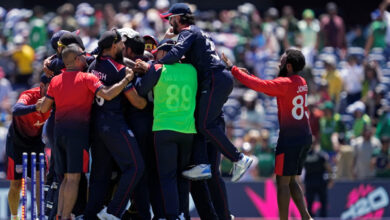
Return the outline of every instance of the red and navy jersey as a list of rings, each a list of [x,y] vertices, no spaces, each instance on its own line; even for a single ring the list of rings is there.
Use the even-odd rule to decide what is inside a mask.
[[[184,55],[186,59],[184,61],[193,65],[196,69],[198,73],[198,81],[201,82],[205,79],[207,79],[212,75],[209,73],[222,71],[225,67],[215,50],[215,46],[209,35],[197,27],[192,25],[187,28],[183,30],[179,33],[177,44],[158,62],[164,64],[173,64],[178,62]]]
[[[46,97],[53,99],[56,106],[55,118],[56,126],[63,124],[69,124],[75,126],[79,123],[84,125],[89,123],[92,104],[96,93],[102,84],[97,77],[92,74],[76,71],[65,71],[51,80]]]
[[[280,126],[280,130],[278,142],[278,146],[292,146],[303,145],[311,143],[312,135],[309,122],[309,114],[307,106],[307,96],[308,88],[305,80],[300,75],[294,75],[287,77],[281,77],[271,80],[263,80],[251,75],[246,74],[234,66],[232,69],[233,76],[246,86],[256,91],[265,93],[266,95],[277,97],[278,113],[278,117]]]
[[[100,60],[95,60],[90,66],[88,71],[92,73],[99,78],[102,84],[106,86],[111,86],[119,82],[124,78],[126,74],[126,70],[125,66],[117,62],[110,57],[106,56],[103,56],[98,59]],[[118,95],[118,96],[109,101],[105,100],[101,98],[97,97],[94,104],[94,110],[97,110],[97,112],[112,112],[120,114],[123,114],[122,103],[123,95]]]
[[[15,116],[14,114],[13,118],[13,123],[15,131],[22,139],[27,140],[33,139],[41,136],[42,130],[43,125],[50,115],[50,112],[42,113],[35,111],[32,112],[27,114]],[[35,106],[36,102],[41,98],[40,92],[40,88],[36,87],[26,91],[22,92],[16,104],[20,103],[26,106]]]

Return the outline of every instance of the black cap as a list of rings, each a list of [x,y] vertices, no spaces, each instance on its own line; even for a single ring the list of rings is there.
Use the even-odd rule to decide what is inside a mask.
[[[55,32],[51,38],[50,42],[53,49],[56,50],[57,50],[58,46],[58,42],[62,36],[66,33],[70,33],[69,31],[65,30],[60,30],[56,32]]]
[[[98,46],[100,50],[106,49],[111,47],[113,43],[116,43],[122,40],[120,33],[115,29],[112,30],[108,31],[107,31],[103,33],[98,42]]]
[[[45,84],[50,83],[51,79],[51,78],[48,77],[44,74],[42,74],[40,78],[40,82]]]
[[[73,43],[77,44],[78,45],[83,49],[81,50],[85,50],[85,47],[81,39],[77,34],[73,33],[66,33],[62,35],[59,40],[59,46],[60,44],[66,46],[67,46]]]
[[[189,4],[181,3],[174,3],[176,4],[172,5],[168,12],[161,14],[160,13],[160,17],[167,19],[169,19],[169,17],[173,15],[177,15],[192,14],[192,13],[188,5]]]

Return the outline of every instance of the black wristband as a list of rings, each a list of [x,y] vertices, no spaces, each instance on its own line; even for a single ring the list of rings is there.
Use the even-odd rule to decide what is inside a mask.
[[[232,66],[227,66],[227,68],[226,66],[227,70],[231,71],[233,67],[233,64]]]

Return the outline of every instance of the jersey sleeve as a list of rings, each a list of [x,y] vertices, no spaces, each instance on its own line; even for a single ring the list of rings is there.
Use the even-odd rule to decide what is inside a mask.
[[[140,96],[146,97],[149,91],[151,91],[157,83],[161,75],[162,67],[162,65],[160,64],[153,64],[155,65],[151,65],[148,71],[136,84],[136,89]]]
[[[47,98],[54,99],[55,95],[54,96],[55,92],[55,84],[54,86],[55,80],[52,79],[49,85],[46,95]]]
[[[193,33],[189,30],[184,30],[179,34],[177,43],[175,45],[163,58],[159,60],[159,63],[166,64],[173,64],[179,61],[183,56],[191,47],[197,35]]]
[[[32,98],[32,96],[31,95],[27,93],[23,93],[23,95],[22,93],[17,102],[17,103],[21,103],[27,105],[30,101]]]
[[[96,93],[103,85],[99,79],[98,77],[97,77],[93,74],[84,73],[83,72],[86,85],[90,91],[96,94]]]
[[[256,91],[265,93],[270,96],[280,96],[284,95],[287,90],[287,82],[288,84],[287,78],[283,78],[281,77],[271,80],[263,80],[255,76],[249,75],[241,70],[237,67],[235,65],[232,69],[232,73],[234,77],[247,87],[252,89]]]

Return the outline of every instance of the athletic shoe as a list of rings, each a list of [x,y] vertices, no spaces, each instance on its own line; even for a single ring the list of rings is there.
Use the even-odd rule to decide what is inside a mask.
[[[192,180],[202,180],[211,178],[212,175],[211,172],[210,164],[199,164],[201,165],[197,165],[188,170],[182,172],[182,175],[186,178]]]
[[[235,220],[235,216],[231,214],[230,216],[231,218],[229,219],[234,220]]]
[[[119,220],[121,219],[113,215],[108,213],[107,211],[107,207],[104,207],[97,215],[97,217],[101,220]]]
[[[178,219],[179,220],[185,220],[184,212],[183,214],[182,212]]]
[[[233,163],[232,176],[231,181],[235,182],[239,180],[248,169],[252,163],[253,161],[253,159],[247,156],[242,154],[242,156],[238,161]]]

